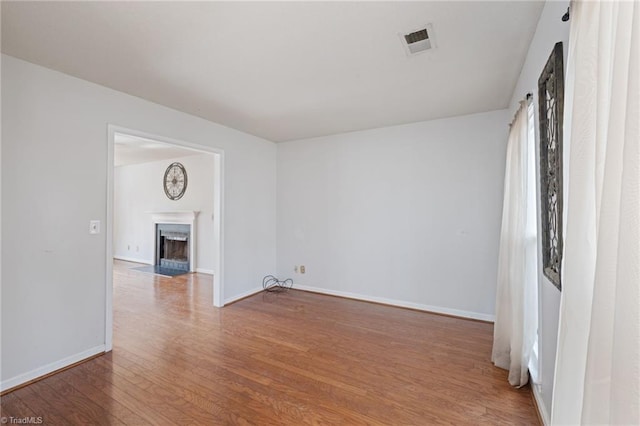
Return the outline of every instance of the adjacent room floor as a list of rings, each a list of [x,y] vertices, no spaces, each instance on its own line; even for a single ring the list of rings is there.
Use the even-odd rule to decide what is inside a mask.
[[[529,389],[515,390],[508,385],[505,372],[491,365],[492,324],[460,319],[293,290],[280,294],[261,293],[219,310],[212,306],[212,276],[193,273],[173,278],[160,277],[131,270],[136,264],[116,261],[114,271],[114,351],[3,396],[1,416],[42,417],[44,424],[68,425],[109,424],[293,424],[321,423],[330,424],[539,424]]]

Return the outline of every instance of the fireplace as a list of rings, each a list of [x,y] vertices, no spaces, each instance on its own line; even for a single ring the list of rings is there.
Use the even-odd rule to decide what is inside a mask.
[[[156,253],[155,264],[160,267],[178,270],[182,270],[186,272],[190,271],[190,242],[191,226],[187,224],[163,223],[156,223]]]
[[[196,262],[197,257],[196,252],[196,219],[198,215],[199,211],[174,211],[172,212],[150,212],[152,225],[150,232],[153,232],[154,252],[154,265],[158,268],[162,268],[178,270],[188,272],[195,272],[197,267]]]

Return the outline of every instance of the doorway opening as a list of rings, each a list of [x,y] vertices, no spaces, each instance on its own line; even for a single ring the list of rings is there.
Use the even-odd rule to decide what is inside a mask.
[[[209,274],[213,276],[213,305],[220,308],[223,304],[224,277],[222,260],[224,252],[223,225],[224,152],[220,149],[203,146],[115,126],[108,125],[108,161],[106,247],[106,265],[107,277],[105,346],[108,352],[113,347],[113,270],[114,260],[121,262],[136,262],[130,268],[168,276],[190,273]],[[183,175],[175,174],[176,164],[180,164]],[[178,198],[174,194],[176,186],[181,193]],[[161,273],[162,267],[171,273],[166,274]]]

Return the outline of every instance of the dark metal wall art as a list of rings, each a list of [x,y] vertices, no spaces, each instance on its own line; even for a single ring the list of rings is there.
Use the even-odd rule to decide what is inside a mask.
[[[180,162],[174,162],[168,166],[165,172],[163,180],[163,187],[167,197],[172,200],[179,200],[185,194],[188,181],[185,167]]]
[[[563,48],[562,43],[558,41],[555,45],[538,81],[539,122],[540,128],[540,164],[543,268],[544,274],[557,288],[561,290],[561,267],[563,251],[562,226],[563,197],[562,192],[562,150],[564,83],[563,72]]]

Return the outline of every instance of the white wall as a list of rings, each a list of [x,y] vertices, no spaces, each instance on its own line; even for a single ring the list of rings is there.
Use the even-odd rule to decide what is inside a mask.
[[[536,153],[538,157],[540,143],[539,128],[537,82],[544,66],[556,42],[562,41],[564,50],[565,70],[569,35],[569,22],[562,22],[561,18],[569,5],[569,1],[555,1],[546,3],[540,18],[536,32],[533,38],[510,104],[510,118],[515,113],[519,101],[523,99],[526,93],[531,92],[534,96],[536,131]],[[543,415],[548,420],[551,407],[558,329],[560,293],[554,285],[543,275],[542,270],[541,239],[538,243],[539,253],[539,331],[540,381],[534,390],[541,398]],[[568,152],[565,150],[565,176],[567,176]],[[540,211],[538,211],[538,229],[541,230],[540,219]],[[539,168],[539,158],[537,158],[535,163]],[[564,182],[566,191],[567,178]],[[538,201],[540,188],[538,184]]]
[[[89,219],[100,219],[105,226],[106,214],[108,123],[173,139],[224,149],[224,228],[225,250],[223,262],[226,286],[224,300],[240,296],[260,287],[262,277],[275,269],[276,148],[273,143],[128,95],[4,55],[2,59],[2,226],[1,377],[3,389],[33,378],[99,350],[105,343],[106,235],[89,235]]]
[[[154,264],[155,258],[154,247],[155,235],[150,212],[191,211],[199,211],[196,221],[196,253],[195,264],[198,272],[213,273],[215,251],[217,247],[217,237],[214,233],[213,211],[214,207],[214,154],[200,154],[166,160],[115,167],[114,175],[114,257],[125,260]],[[188,181],[187,189],[183,197],[178,200],[170,200],[164,193],[162,181],[167,166],[176,161],[181,162],[187,171]]]
[[[279,277],[293,277],[297,286],[333,293],[483,319],[493,319],[494,313],[498,244],[501,216],[507,130],[507,110],[492,112],[278,144],[278,199],[277,262]],[[294,265],[306,265],[306,274],[294,274]]]

